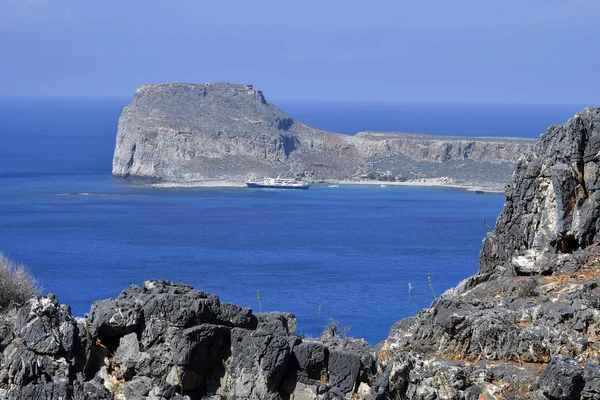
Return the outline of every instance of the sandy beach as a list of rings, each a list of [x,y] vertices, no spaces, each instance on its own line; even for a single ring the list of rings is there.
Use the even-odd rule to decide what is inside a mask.
[[[340,185],[361,185],[410,186],[433,187],[442,187],[463,189],[469,191],[478,191],[495,193],[499,193],[503,192],[503,188],[490,186],[472,185],[464,183],[455,182],[452,178],[441,177],[439,178],[424,178],[411,180],[400,182],[393,182],[370,180],[338,180],[324,181],[323,185],[339,184]],[[164,188],[215,188],[224,187],[222,188],[246,187],[245,183],[240,181],[214,180],[179,182],[166,182],[152,183],[145,185],[138,185],[143,187]],[[311,185],[315,185],[319,183],[312,182]]]
[[[358,181],[350,180],[346,180],[336,181],[335,183],[339,184],[366,185],[405,186],[439,187],[457,188],[469,191],[481,191],[486,192],[501,193],[504,191],[503,187],[488,186],[474,185],[465,183],[455,182],[452,178],[442,177],[440,178],[425,178],[410,180],[399,182],[392,182],[369,180],[362,180]]]

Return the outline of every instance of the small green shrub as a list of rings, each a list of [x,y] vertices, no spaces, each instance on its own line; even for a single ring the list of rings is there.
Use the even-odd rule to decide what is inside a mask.
[[[24,265],[15,263],[14,261],[6,257],[4,254],[0,253],[0,312],[4,311],[11,307],[16,306],[23,305],[27,300],[40,294],[41,291],[36,280],[33,278]]]

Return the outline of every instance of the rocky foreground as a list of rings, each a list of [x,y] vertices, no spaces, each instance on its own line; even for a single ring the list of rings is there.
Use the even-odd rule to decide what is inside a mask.
[[[563,126],[554,126],[539,140],[533,152],[520,159],[506,194],[506,203],[494,230],[484,239],[479,272],[437,298],[429,308],[394,325],[385,341],[373,349],[360,339],[339,338],[333,330],[328,337],[313,339],[294,337],[295,318],[289,313],[254,314],[250,309],[219,302],[218,298],[185,285],[155,280],[125,290],[118,298],[95,302],[86,318],[77,319],[52,295],[36,298],[0,317],[0,399],[434,399],[600,399],[600,246],[600,109],[585,109]]]
[[[120,119],[113,162],[113,175],[149,178],[184,184],[191,182],[210,181],[243,182],[249,175],[262,176],[301,176],[311,179],[351,179],[365,174],[372,179],[399,180],[446,177],[454,180],[456,184],[501,188],[509,181],[515,163],[521,155],[532,148],[535,141],[531,139],[447,137],[414,134],[365,132],[354,136],[331,133],[304,124],[287,115],[266,100],[262,92],[249,85],[224,83],[206,85],[180,84],[144,85],[136,91],[133,102],[125,108]]]

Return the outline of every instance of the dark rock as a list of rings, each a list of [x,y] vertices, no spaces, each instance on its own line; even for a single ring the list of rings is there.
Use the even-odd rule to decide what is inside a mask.
[[[295,367],[309,379],[320,380],[326,377],[327,372],[328,358],[329,353],[326,347],[321,343],[314,341],[304,341],[293,347],[292,357],[294,361]]]
[[[258,321],[258,325],[256,329],[265,331],[271,334],[276,335],[286,336],[295,334],[296,326],[296,319],[294,314],[281,312],[270,312],[257,315]]]
[[[129,382],[125,385],[124,394],[127,399],[137,396],[140,397],[147,396],[154,386],[153,379],[145,376],[140,376],[134,378]]]
[[[16,322],[14,328],[14,335],[20,338],[24,342],[26,347],[39,354],[55,355],[61,353],[70,352],[74,348],[77,335],[77,324],[71,315],[69,306],[59,306],[55,295],[50,295],[38,298],[31,299],[28,304],[18,310]]]
[[[94,302],[90,312],[90,333],[95,337],[113,337],[126,335],[136,330],[139,326],[141,315],[141,311],[140,306],[131,301],[119,301],[115,299],[111,299]]]
[[[139,349],[139,342],[135,333],[131,333],[120,338],[119,346],[114,354],[114,361],[120,368],[125,378],[130,379],[136,374],[136,367],[145,357],[149,357],[147,353],[142,353]]]
[[[600,400],[600,365],[588,363],[584,368],[583,378],[585,382],[583,390],[581,394],[581,398],[585,400]]]
[[[539,378],[539,386],[545,395],[551,399],[558,399],[571,400],[578,399],[584,388],[583,369],[575,360],[567,356],[559,355],[552,359],[552,360],[541,374]]]
[[[84,382],[83,387],[81,393],[76,393],[80,399],[85,400],[105,400],[113,399],[113,395],[106,388],[102,379],[96,376],[94,379]]]
[[[464,392],[464,399],[467,400],[479,400],[481,395],[483,391],[482,387],[478,385],[474,385],[467,388]]]
[[[47,383],[27,385],[23,386],[17,386],[8,392],[7,400],[22,400],[26,399],[45,400],[54,400],[71,399],[73,396],[72,386],[67,382],[51,382]]]
[[[357,382],[360,370],[361,360],[360,356],[353,352],[333,348],[329,348],[329,352],[328,367],[327,367],[329,375],[329,383],[334,386],[339,387],[343,393],[347,393],[353,390]]]

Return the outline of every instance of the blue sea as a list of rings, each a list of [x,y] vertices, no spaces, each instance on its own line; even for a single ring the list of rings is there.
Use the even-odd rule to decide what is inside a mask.
[[[384,339],[393,323],[428,306],[436,296],[477,271],[479,250],[486,231],[482,218],[492,225],[504,202],[503,194],[477,194],[457,189],[437,188],[314,185],[307,191],[282,191],[239,188],[159,189],[136,187],[129,180],[111,178],[111,167],[118,117],[129,99],[0,98],[0,251],[28,267],[47,292],[57,293],[60,302],[70,304],[75,315],[82,316],[94,300],[117,296],[125,287],[151,279],[165,279],[186,283],[219,296],[222,301],[234,302],[258,310],[257,289],[262,293],[261,311],[283,310],[297,315],[299,334],[318,336],[331,317],[344,326],[352,326],[351,335],[366,338],[372,345]],[[299,120],[321,128],[351,134],[364,130],[388,130],[473,136],[485,135],[537,137],[550,123],[563,123],[583,105],[480,105],[424,103],[365,103],[281,102],[278,106]]]

